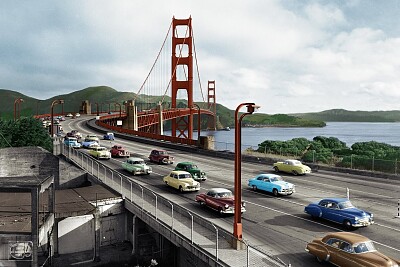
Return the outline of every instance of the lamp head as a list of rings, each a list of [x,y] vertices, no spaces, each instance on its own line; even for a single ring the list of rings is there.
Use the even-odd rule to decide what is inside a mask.
[[[247,105],[247,113],[252,114],[257,111],[259,111],[257,110],[261,107],[259,105],[255,105],[254,103]]]

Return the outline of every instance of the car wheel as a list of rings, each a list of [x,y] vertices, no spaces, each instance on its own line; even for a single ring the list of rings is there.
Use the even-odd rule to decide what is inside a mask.
[[[275,172],[279,172],[279,168],[275,166],[274,168],[273,166],[273,168]]]
[[[132,171],[132,174],[135,175],[136,175],[136,171]]]
[[[165,183],[168,187],[168,182],[166,181],[165,182]]]
[[[275,187],[272,192],[274,196],[278,196],[278,191]]]
[[[179,186],[179,189],[182,194],[184,191],[182,186]]]
[[[99,160],[99,155],[97,155],[97,159]]]
[[[203,201],[199,201],[200,206],[205,206],[205,202]]]
[[[257,186],[255,185],[253,185],[252,188],[254,191],[257,191]]]
[[[344,220],[343,224],[345,228],[345,229],[349,230],[352,229],[352,223],[348,220]]]
[[[299,173],[295,170],[292,171],[293,175],[297,176],[298,174]]]
[[[323,260],[321,259],[317,256],[316,255],[316,259],[319,263],[323,263]]]
[[[224,214],[223,211],[223,210],[224,209],[220,208],[218,210],[221,216],[222,215]]]

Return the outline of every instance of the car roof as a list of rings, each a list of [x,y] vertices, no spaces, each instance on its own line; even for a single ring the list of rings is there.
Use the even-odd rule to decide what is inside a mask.
[[[209,192],[220,193],[227,192],[231,192],[231,193],[233,192],[228,189],[224,188],[212,188],[208,190]]]
[[[192,175],[188,172],[187,171],[183,171],[179,170],[179,171],[174,170],[172,171],[171,172],[171,173],[178,174],[178,175],[181,174],[187,174]]]
[[[106,147],[101,146],[97,146],[93,148],[100,149],[106,149]]]
[[[185,162],[180,162],[177,164],[181,164],[190,165],[188,164],[192,165],[195,163],[187,161]]]
[[[325,240],[329,238],[337,238],[352,244],[368,241],[370,241],[371,240],[366,237],[355,233],[349,232],[331,232],[333,233],[328,233],[324,238]]]
[[[341,202],[349,201],[349,199],[345,198],[323,198],[325,199],[321,199],[319,202],[323,200],[328,201],[340,203]]]
[[[145,161],[141,158],[135,157],[130,157],[127,159],[134,161]]]
[[[260,177],[261,176],[270,178],[275,177],[282,177],[280,175],[268,173],[263,173],[258,175],[255,177]]]

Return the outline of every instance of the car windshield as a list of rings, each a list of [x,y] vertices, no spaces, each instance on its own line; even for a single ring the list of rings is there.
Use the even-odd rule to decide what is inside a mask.
[[[92,142],[94,140],[89,139],[85,139],[84,142]]]
[[[215,197],[218,198],[229,198],[233,196],[232,192],[228,191],[223,191],[225,192],[219,192],[215,194]]]
[[[275,176],[277,177],[271,177],[270,180],[272,182],[283,181],[283,178],[279,176]]]
[[[168,153],[164,151],[159,151],[159,154],[162,155],[166,155]]]
[[[354,252],[357,253],[362,253],[376,251],[376,250],[372,241],[367,241],[365,242],[359,243],[354,245]]]
[[[342,209],[352,208],[354,207],[352,203],[350,201],[347,201],[339,203],[339,208]]]
[[[98,151],[103,151],[108,150],[104,147],[100,147],[102,148],[98,148]]]
[[[134,161],[133,164],[143,164],[143,161]]]
[[[179,178],[178,176],[179,179],[191,178],[191,174],[187,173],[188,174],[179,174]]]

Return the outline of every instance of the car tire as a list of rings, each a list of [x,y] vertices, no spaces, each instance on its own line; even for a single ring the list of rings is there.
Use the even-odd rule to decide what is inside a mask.
[[[223,210],[222,208],[219,208],[218,211],[220,215],[224,215]]]
[[[165,181],[165,183],[168,187],[169,186],[167,181]]]
[[[299,173],[295,170],[292,171],[293,175],[297,176],[298,174]]]
[[[316,257],[317,262],[321,263],[325,262],[317,256]]]
[[[179,186],[179,190],[182,194],[184,191],[182,186]]]
[[[257,191],[257,186],[255,185],[252,186],[253,191]]]
[[[274,168],[273,166],[273,168],[275,172],[279,172],[279,168],[275,166]]]
[[[343,223],[344,228],[347,230],[351,230],[353,228],[352,223],[348,220],[344,220]]]
[[[273,194],[276,198],[278,195],[278,191],[275,187],[272,191]]]
[[[98,156],[100,155],[97,155],[97,159],[98,161],[100,157]]]
[[[201,207],[205,206],[205,202],[203,201],[199,201],[200,206],[203,206]]]

